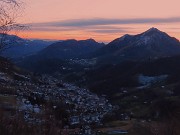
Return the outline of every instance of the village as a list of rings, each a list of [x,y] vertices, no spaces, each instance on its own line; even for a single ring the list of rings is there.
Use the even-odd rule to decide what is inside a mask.
[[[17,117],[17,115],[23,117],[23,120],[29,125],[43,125],[46,123],[52,123],[50,122],[56,123],[56,125],[64,130],[71,129],[76,129],[76,128],[80,129],[76,132],[86,132],[86,134],[92,134],[91,127],[94,127],[102,125],[102,120],[105,115],[111,113],[114,108],[108,101],[104,96],[100,97],[93,93],[88,90],[89,89],[80,88],[72,84],[67,83],[58,80],[52,77],[45,75],[39,77],[37,82],[33,82],[31,78],[28,76],[21,75],[16,73],[15,75],[22,79],[14,80],[10,78],[4,74],[1,78],[2,87],[11,90],[3,93],[1,90],[1,99],[12,96],[13,101],[7,103],[7,101],[1,102],[2,106],[5,106],[5,114],[9,117]]]

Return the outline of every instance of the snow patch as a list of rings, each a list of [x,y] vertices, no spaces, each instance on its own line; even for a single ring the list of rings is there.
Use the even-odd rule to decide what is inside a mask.
[[[153,76],[145,76],[142,74],[138,76],[138,79],[139,83],[143,85],[142,88],[149,86],[154,83],[165,80],[168,76],[168,75]]]
[[[0,72],[0,80],[2,80],[6,82],[10,81],[11,80],[7,75],[7,74]]]

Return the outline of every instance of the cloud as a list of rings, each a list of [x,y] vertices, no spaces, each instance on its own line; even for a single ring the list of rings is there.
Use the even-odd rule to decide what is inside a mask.
[[[70,20],[56,21],[52,22],[36,23],[31,24],[31,25],[36,26],[45,26],[62,27],[84,27],[88,26],[105,25],[110,25],[127,24],[151,24],[168,23],[175,23],[180,22],[180,17],[173,17],[169,18],[139,18],[121,19],[108,19],[102,18],[84,19],[74,19]]]
[[[118,33],[122,32],[120,33],[125,33],[129,31],[131,28],[131,30],[134,28],[128,27],[122,27],[114,26],[104,25],[106,26],[102,25],[95,25],[91,26],[77,27],[71,27],[65,26],[67,27],[63,26],[59,27],[55,26],[45,25],[31,25],[32,27],[31,26],[29,30],[32,31],[43,31],[50,32],[55,31],[55,32],[59,31],[57,32],[72,31],[84,31],[96,33]]]
[[[138,24],[159,24],[176,23],[180,23],[180,17],[173,17],[169,18],[138,18],[120,19],[115,19],[99,18],[81,19],[76,19],[57,21],[49,22],[35,23],[27,24],[29,25],[31,29],[29,30],[34,31],[48,31],[46,32],[53,31],[51,32],[56,31],[62,32],[67,31],[81,31],[97,33],[101,34],[106,33],[127,33],[131,31],[132,31],[133,28],[125,26],[123,25]]]

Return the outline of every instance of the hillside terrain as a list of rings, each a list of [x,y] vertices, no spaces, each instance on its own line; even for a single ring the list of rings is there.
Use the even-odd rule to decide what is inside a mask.
[[[158,58],[174,56],[180,54],[180,50],[179,45],[180,47],[180,42],[176,39],[174,37],[170,37],[169,35],[164,32],[161,31],[156,28],[152,28],[140,34],[134,35],[129,35],[127,34],[121,37],[114,40],[102,48],[98,50],[94,53],[93,57],[98,57],[99,59],[99,63],[106,63],[104,64],[113,63],[118,63],[122,61],[128,61],[126,60],[135,61],[141,61],[149,59],[158,59]]]
[[[47,134],[47,135],[54,134],[64,134],[67,132],[71,133],[76,131],[76,132],[80,133],[83,125],[92,125],[97,126],[101,125],[103,117],[111,112],[115,108],[103,97],[98,96],[87,89],[80,88],[72,84],[64,82],[53,77],[44,75],[36,76],[33,74],[22,70],[13,65],[12,63],[5,59],[0,57],[0,133],[3,135],[17,134],[19,135],[30,134],[34,135]]]
[[[1,70],[2,96],[16,96],[11,99],[23,105],[19,107],[15,107],[23,112],[22,119],[25,123],[29,123],[32,127],[34,123],[30,119],[39,121],[34,125],[39,124],[43,127],[49,125],[55,125],[53,129],[45,132],[52,134],[58,134],[63,131],[68,127],[68,132],[82,132],[92,129],[90,134],[119,134],[124,133],[132,135],[151,135],[156,134],[179,135],[180,117],[180,64],[180,42],[176,39],[161,31],[155,28],[152,28],[138,35],[125,35],[112,41],[106,45],[99,43],[92,39],[76,41],[77,40],[68,40],[54,43],[50,45],[30,56],[14,59],[15,66],[10,62],[3,58],[1,58],[6,64],[3,65]],[[28,111],[19,109],[23,106],[29,106]],[[54,128],[59,128],[59,132],[54,133]],[[7,82],[8,79],[12,81],[12,84]],[[37,109],[41,112],[36,113]],[[51,118],[44,116],[52,116]],[[43,133],[46,131],[38,131]],[[39,120],[40,116],[43,119]]]
[[[48,46],[57,41],[53,41],[37,40],[31,40],[23,39],[17,36],[13,35],[4,35],[0,34],[0,38],[5,46],[1,53],[1,56],[11,59],[18,59],[23,57],[27,57],[27,56],[35,54],[40,51],[44,49]]]

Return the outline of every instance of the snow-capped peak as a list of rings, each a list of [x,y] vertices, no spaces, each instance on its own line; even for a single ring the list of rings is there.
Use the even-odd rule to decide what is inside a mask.
[[[146,44],[149,42],[154,41],[152,40],[159,38],[157,39],[167,38],[167,34],[161,31],[156,28],[153,27],[144,32],[138,35],[132,36],[133,35],[126,34],[119,38],[119,41],[124,41],[125,39],[129,39],[127,40],[132,39],[129,37],[134,37],[138,40],[140,41],[138,42],[144,42]]]
[[[156,29],[158,28],[153,27],[146,31],[147,32],[160,32],[160,30]]]
[[[142,32],[142,36],[146,36],[159,35],[165,35],[165,33],[161,31],[156,28],[153,27],[151,28],[143,33]]]
[[[157,43],[161,40],[164,40],[168,38],[168,35],[164,32],[161,31],[156,28],[153,27],[143,33],[139,35],[141,36],[138,37],[138,44],[145,44],[146,45],[153,42],[156,43]]]

